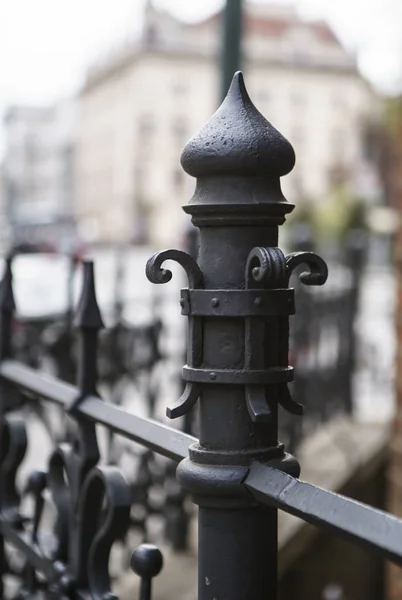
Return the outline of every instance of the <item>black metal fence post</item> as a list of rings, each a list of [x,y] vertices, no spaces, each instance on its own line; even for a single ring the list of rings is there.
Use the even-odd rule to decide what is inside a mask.
[[[189,141],[182,154],[183,169],[198,179],[195,194],[184,210],[191,215],[193,224],[200,228],[200,249],[198,263],[187,254],[174,250],[157,253],[147,264],[148,277],[155,283],[165,283],[172,275],[161,266],[165,260],[174,259],[186,269],[190,288],[181,292],[182,314],[189,316],[187,364],[182,371],[187,385],[177,405],[168,409],[168,416],[175,418],[189,411],[199,398],[200,422],[200,442],[190,447],[190,457],[179,464],[178,478],[199,506],[199,599],[228,598],[235,600],[277,598],[277,511],[273,508],[262,508],[246,493],[242,483],[253,460],[258,459],[297,475],[299,471],[297,461],[284,453],[283,445],[278,442],[278,403],[292,413],[300,413],[301,407],[290,398],[287,384],[292,378],[292,368],[288,366],[289,315],[293,313],[293,290],[287,289],[291,270],[306,261],[313,272],[302,274],[305,284],[323,283],[326,278],[326,265],[312,253],[297,253],[286,258],[278,247],[278,227],[293,208],[282,195],[279,179],[293,168],[295,157],[291,145],[255,108],[246,91],[241,73],[237,73],[222,105],[206,125]]]
[[[12,328],[13,314],[15,310],[15,304],[12,286],[12,281],[11,258],[7,258],[5,262],[5,269],[0,286],[0,356],[0,360],[4,360],[12,356],[12,349],[11,345],[12,341]]]
[[[11,258],[6,258],[3,276],[0,285],[0,362],[12,357],[12,327],[15,305],[12,282]],[[0,511],[10,507],[8,500],[8,495],[7,474],[4,468],[4,463],[7,456],[7,452],[3,450],[7,444],[6,440],[7,436],[5,423],[6,415],[16,395],[14,391],[7,383],[0,382],[0,446],[2,449],[0,467]],[[4,598],[4,586],[3,577],[7,569],[6,562],[4,542],[4,538],[0,534],[0,597]],[[22,446],[26,447],[26,439]],[[13,427],[18,427],[17,421]]]

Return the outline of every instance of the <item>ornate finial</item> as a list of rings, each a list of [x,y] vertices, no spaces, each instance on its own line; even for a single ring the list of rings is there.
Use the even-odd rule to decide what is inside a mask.
[[[131,567],[134,572],[142,578],[141,583],[139,600],[151,600],[151,588],[152,578],[159,574],[163,566],[163,558],[162,554],[158,548],[151,544],[142,544],[133,554],[131,560]]]
[[[269,178],[278,178],[290,172],[295,164],[295,154],[291,145],[254,106],[246,90],[242,73],[238,71],[234,76],[227,96],[218,110],[196,135],[192,137],[185,147],[181,159],[182,166],[186,172],[195,177],[220,175],[249,176],[261,176]]]
[[[15,310],[15,304],[13,291],[12,278],[11,258],[10,257],[5,260],[5,270],[0,285],[0,360],[4,360],[12,355],[12,324],[13,314]]]
[[[3,277],[0,284],[0,311],[12,313],[15,309],[15,303],[13,291],[12,280],[12,275],[11,258],[7,258],[5,261],[5,268],[4,272]]]
[[[94,275],[94,266],[92,261],[83,261],[84,275],[83,289],[75,320],[75,324],[80,330],[80,351],[78,361],[78,385],[80,392],[79,397],[72,402],[68,409],[71,413],[77,407],[85,396],[90,395],[97,395],[96,384],[97,386],[97,355],[98,333],[104,326],[96,297]]]
[[[100,312],[96,297],[94,277],[94,266],[93,261],[84,261],[83,264],[84,273],[82,294],[75,319],[75,326],[81,329],[93,329],[98,331],[104,327],[103,321]]]

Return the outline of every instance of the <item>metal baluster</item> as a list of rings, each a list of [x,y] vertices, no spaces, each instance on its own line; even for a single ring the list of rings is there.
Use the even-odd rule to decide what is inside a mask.
[[[87,549],[91,541],[89,534],[84,540],[79,521],[79,508],[81,491],[86,476],[99,460],[99,453],[94,424],[83,419],[78,415],[76,409],[87,397],[97,395],[97,341],[99,331],[103,325],[95,294],[93,262],[85,261],[83,265],[83,287],[74,323],[79,332],[78,372],[77,377],[78,396],[65,409],[74,422],[75,429],[71,444],[64,444],[55,450],[50,460],[49,471],[49,484],[58,512],[58,518],[56,524],[56,534],[58,543],[55,558],[68,564],[69,577],[75,582],[86,581],[86,565],[89,559],[81,549],[83,544]],[[61,484],[61,477],[67,477],[69,505],[71,505],[66,514],[65,502],[59,505],[59,498],[66,493]]]
[[[12,357],[12,329],[13,317],[15,309],[15,304],[12,283],[12,261],[10,257],[5,260],[5,268],[2,280],[0,286],[0,317],[1,321],[0,338],[0,360],[4,360]]]
[[[97,358],[98,338],[99,332],[104,326],[96,298],[94,279],[94,266],[92,261],[84,261],[83,265],[84,271],[84,281],[82,294],[75,320],[75,325],[80,331],[80,357],[78,369],[78,376],[77,383],[81,397],[89,395],[98,395],[96,387],[98,378],[97,369]]]
[[[81,404],[90,399],[100,401],[97,391],[97,356],[98,334],[103,324],[96,297],[93,262],[84,262],[84,284],[75,322],[80,332],[80,351],[78,363],[78,396],[66,409],[74,420],[78,430],[74,444],[64,444],[57,448],[51,457],[48,479],[49,486],[58,511],[58,518],[55,533],[58,544],[55,555],[60,572],[59,579],[49,586],[49,591],[57,597],[70,597],[77,589],[85,591],[84,595],[95,598],[114,598],[110,591],[110,581],[108,567],[110,550],[115,540],[123,538],[129,523],[131,496],[129,486],[117,468],[97,466],[99,455],[95,425],[92,420],[85,418],[79,410]]]
[[[0,286],[0,362],[12,357],[12,328],[15,305],[12,282],[11,258],[6,258],[4,271]],[[0,413],[1,421],[3,421],[6,413],[12,404],[15,397],[14,393],[6,384],[0,383]],[[0,598],[4,598],[4,587],[3,576],[7,569],[7,563],[5,554],[4,539],[0,534]],[[0,472],[0,507],[1,513],[6,507],[6,492],[4,483],[6,478],[6,474],[1,467]],[[2,450],[1,459],[2,464],[5,457],[3,447],[3,439],[0,439],[0,446]],[[1,437],[4,435],[5,427],[1,427]]]
[[[139,600],[151,600],[152,586],[152,579],[159,574],[163,566],[163,558],[162,554],[158,548],[151,544],[142,544],[133,554],[131,560],[131,568],[135,573],[141,577]]]

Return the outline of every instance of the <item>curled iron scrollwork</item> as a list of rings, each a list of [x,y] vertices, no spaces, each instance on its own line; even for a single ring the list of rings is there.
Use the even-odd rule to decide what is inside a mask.
[[[277,247],[256,247],[249,252],[245,270],[245,279],[246,289],[260,288],[265,289],[279,289],[287,287],[289,278],[287,261],[282,251]],[[272,415],[273,403],[276,402],[281,405],[283,409],[293,414],[300,415],[303,411],[303,407],[292,399],[287,383],[284,379],[273,393],[267,395],[266,386],[258,385],[246,385],[246,402],[250,418],[255,422],[261,423],[270,422]],[[258,317],[250,317],[245,319],[245,356],[246,360],[245,367],[251,369],[266,368],[264,357],[263,344],[265,337],[263,333],[266,319]],[[277,320],[276,328],[278,340],[278,366],[286,369],[288,361],[289,316],[284,316],[269,317]]]
[[[302,414],[303,406],[293,400],[287,385],[292,376],[292,368],[288,367],[289,315],[293,314],[294,308],[293,290],[288,289],[290,275],[295,268],[304,262],[311,270],[300,275],[301,280],[308,285],[320,285],[326,281],[328,271],[325,262],[313,253],[295,253],[286,257],[278,247],[255,247],[249,253],[245,267],[245,289],[247,293],[260,291],[269,294],[270,306],[261,312],[262,295],[253,299],[253,305],[249,307],[244,315],[245,323],[245,347],[243,373],[249,372],[251,376],[259,372],[278,372],[279,381],[268,377],[266,382],[244,383],[246,403],[250,417],[255,422],[263,423],[271,421],[275,404],[279,404],[287,411],[296,415]],[[155,254],[147,263],[146,273],[149,280],[155,283],[164,283],[170,280],[172,276],[171,272],[161,267],[166,260],[175,260],[186,270],[190,290],[182,290],[181,302],[182,314],[188,315],[188,331],[187,364],[184,368],[183,375],[186,385],[182,395],[175,404],[167,408],[167,416],[172,419],[186,414],[194,407],[202,391],[202,385],[212,383],[235,383],[234,374],[224,370],[225,378],[217,378],[217,373],[208,373],[202,366],[202,345],[203,317],[216,317],[219,311],[213,312],[220,304],[228,306],[230,293],[223,290],[216,290],[223,296],[221,300],[217,296],[208,297],[212,290],[202,290],[202,272],[193,258],[183,252],[175,250],[167,250]],[[264,350],[265,326],[270,323],[278,344],[278,358],[267,364]],[[234,304],[228,314],[238,316]],[[271,386],[271,392],[267,395],[267,385]],[[196,289],[200,290],[198,297],[193,293]],[[199,379],[203,373],[205,381]],[[197,298],[200,303],[197,308]]]
[[[246,264],[245,272],[246,288],[251,289],[257,283],[269,287],[282,287],[286,280],[286,265],[285,258],[282,251],[277,247],[256,247],[250,251]]]
[[[97,335],[102,324],[95,294],[92,263],[86,263],[84,270],[84,286],[77,323],[80,331],[80,370],[77,394],[79,401],[72,407],[66,400],[64,408],[74,422],[74,439],[69,443],[61,443],[51,454],[47,471],[33,471],[28,477],[27,484],[21,496],[16,485],[16,476],[27,449],[27,438],[24,419],[14,414],[14,409],[21,409],[21,404],[10,401],[18,396],[9,393],[17,390],[0,380],[0,491],[2,532],[15,550],[4,549],[4,540],[0,535],[0,552],[3,558],[2,574],[6,572],[19,577],[18,598],[34,598],[43,593],[50,600],[68,600],[79,596],[103,600],[115,598],[110,589],[108,561],[113,543],[124,536],[130,524],[131,490],[122,474],[114,467],[97,467],[100,456],[94,422],[85,418],[76,408],[89,397],[97,396]],[[0,360],[9,360],[12,356],[10,337],[13,307],[10,269],[3,278],[0,300],[1,329]],[[0,576],[0,596],[5,598],[2,578]],[[27,496],[32,502],[25,503]]]
[[[201,387],[193,382],[186,382],[186,385],[182,394],[178,400],[172,405],[167,408],[166,413],[169,418],[174,419],[178,417],[182,416],[190,411],[195,405],[200,395],[201,391]]]
[[[159,284],[166,283],[172,279],[172,271],[162,268],[163,263],[168,260],[173,260],[182,266],[187,275],[189,288],[193,290],[202,288],[203,276],[200,268],[195,260],[189,255],[182,251],[172,249],[158,252],[149,259],[146,266],[146,275],[150,282]],[[201,320],[195,317],[189,316],[187,332],[187,362],[189,367],[196,367],[200,364],[202,353],[202,325]],[[190,411],[196,403],[199,397],[202,388],[194,382],[188,382],[186,385],[182,394],[175,404],[167,408],[166,413],[169,418],[173,419],[182,416]]]
[[[80,587],[87,588],[94,600],[103,600],[111,591],[108,565],[110,553],[113,543],[124,536],[130,523],[131,494],[129,486],[121,472],[116,467],[96,467],[87,475],[80,497],[80,503],[78,511],[78,545],[75,558],[77,567],[78,581]]]
[[[319,256],[313,252],[301,251],[303,252],[298,252],[292,253],[286,256],[286,267],[289,280],[292,273],[299,265],[305,265],[309,267],[309,271],[302,272],[299,276],[300,281],[304,284],[310,286],[319,286],[324,285],[328,277],[328,268],[326,262]]]
[[[171,260],[181,265],[185,271],[187,275],[189,287],[192,289],[197,289],[202,287],[202,273],[196,261],[189,255],[185,252],[173,249],[156,252],[147,262],[146,267],[146,276],[151,283],[158,284],[163,284],[169,282],[172,277],[172,273],[170,270],[162,268],[163,263],[168,260]]]

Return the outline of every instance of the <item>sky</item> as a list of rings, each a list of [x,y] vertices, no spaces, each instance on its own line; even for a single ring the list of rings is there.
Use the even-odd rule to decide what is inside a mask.
[[[6,107],[13,103],[47,104],[74,93],[79,87],[84,77],[87,66],[99,58],[140,26],[142,12],[145,0],[0,0],[0,121]],[[359,66],[362,72],[382,93],[395,94],[402,90],[402,0],[295,0],[295,4],[302,15],[308,18],[326,18],[347,48],[357,54]],[[223,4],[223,0],[154,0],[155,5],[166,8],[177,16],[186,20],[198,20],[219,9]],[[282,3],[290,3],[285,0],[276,0]]]

